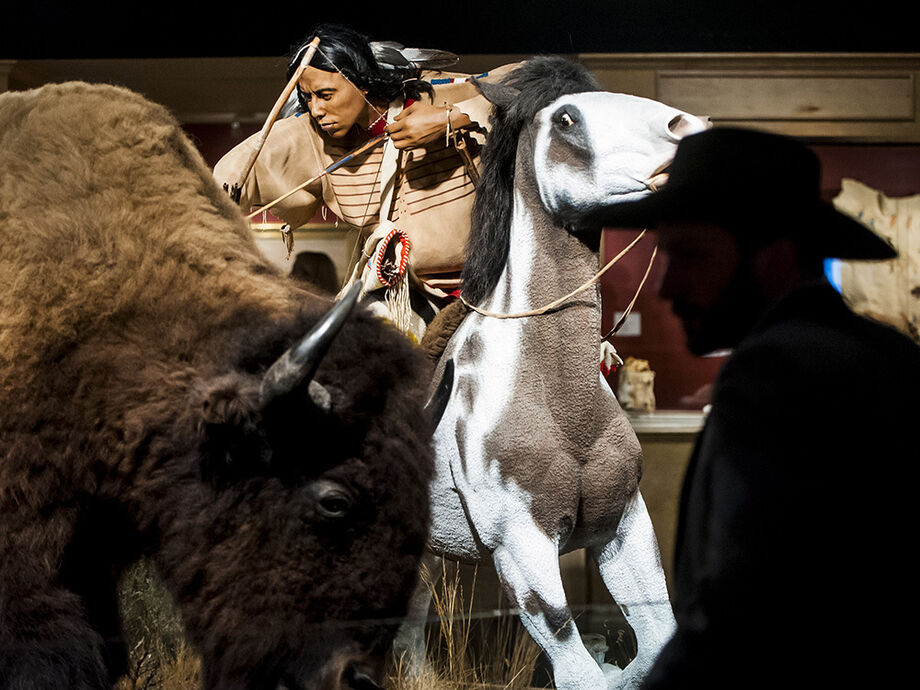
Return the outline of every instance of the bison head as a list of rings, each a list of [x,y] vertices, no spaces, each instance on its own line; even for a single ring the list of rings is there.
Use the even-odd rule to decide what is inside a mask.
[[[207,687],[372,688],[382,683],[383,660],[407,606],[427,534],[431,453],[428,442],[434,423],[424,404],[419,355],[401,335],[363,312],[346,319],[348,298],[341,307],[318,321],[308,335],[287,348],[266,371],[244,361],[238,370],[203,381],[191,407],[200,444],[195,457],[186,457],[181,480],[166,472],[160,490],[173,511],[156,515],[160,547],[156,560],[183,613],[189,634],[201,652]]]

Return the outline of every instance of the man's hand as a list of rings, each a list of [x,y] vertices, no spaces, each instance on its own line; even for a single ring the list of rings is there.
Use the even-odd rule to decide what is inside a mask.
[[[456,129],[469,125],[471,121],[468,116],[458,110],[419,102],[415,102],[403,110],[394,118],[394,122],[387,126],[386,130],[397,149],[411,148],[425,145],[440,139],[446,143],[446,137],[449,115],[451,128]]]

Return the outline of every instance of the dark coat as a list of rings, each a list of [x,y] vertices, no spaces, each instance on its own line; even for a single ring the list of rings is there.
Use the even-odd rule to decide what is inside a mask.
[[[889,687],[883,679],[906,660],[894,649],[908,638],[896,624],[912,605],[901,555],[910,544],[906,476],[917,460],[916,426],[920,421],[920,348],[897,332],[853,314],[829,284],[805,286],[779,301],[734,351],[715,383],[711,413],[693,453],[684,484],[677,535],[674,598],[678,630],[661,655],[644,688],[692,688]]]

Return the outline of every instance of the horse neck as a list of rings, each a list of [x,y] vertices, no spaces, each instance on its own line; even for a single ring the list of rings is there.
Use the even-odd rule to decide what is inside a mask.
[[[541,308],[590,281],[598,269],[598,254],[552,219],[543,206],[533,174],[532,155],[519,150],[515,178],[509,252],[506,264],[494,291],[483,306],[488,310],[503,313],[517,313]],[[601,314],[599,290],[596,284],[573,297],[562,307],[541,315],[520,319],[520,338],[532,343],[540,343],[541,357],[558,360],[556,365],[561,373],[584,378],[586,384],[597,377]]]
[[[572,291],[590,280],[598,270],[598,253],[564,228],[549,215],[541,202],[533,171],[531,146],[524,144],[523,137],[518,153],[513,194],[513,212],[510,230],[509,251],[506,264],[496,287],[489,301],[491,310],[525,311],[541,307]],[[574,299],[583,305],[590,301],[599,307],[596,289],[589,288]]]

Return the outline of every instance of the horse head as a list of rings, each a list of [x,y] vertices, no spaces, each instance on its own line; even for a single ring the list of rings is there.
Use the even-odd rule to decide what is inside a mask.
[[[476,82],[485,97],[493,104],[488,146],[482,152],[483,171],[474,202],[468,258],[463,274],[464,292],[469,300],[479,301],[491,292],[507,259],[514,179],[523,173],[516,159],[525,137],[533,155],[532,163],[525,169],[533,177],[540,203],[554,224],[571,231],[596,250],[603,223],[597,219],[608,206],[650,193],[667,180],[667,168],[682,137],[710,128],[709,121],[653,100],[630,95],[606,92],[586,68],[561,57],[542,57],[530,59],[498,83]]]
[[[564,95],[537,113],[534,123],[534,170],[542,203],[557,222],[572,230],[596,230],[600,227],[590,219],[600,210],[610,205],[635,199],[650,193],[667,180],[667,171],[680,139],[709,128],[709,121],[653,100],[630,95],[598,91]]]

